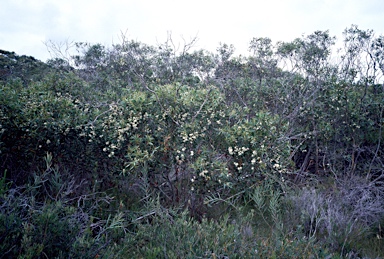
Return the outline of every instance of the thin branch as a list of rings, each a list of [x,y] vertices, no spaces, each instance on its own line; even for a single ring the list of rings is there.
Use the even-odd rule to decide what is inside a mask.
[[[208,92],[204,101],[201,105],[199,109],[196,113],[192,118],[192,121],[194,121],[194,120],[198,115],[201,111],[204,105],[205,105],[209,98],[209,94],[210,94],[212,90],[211,88]]]

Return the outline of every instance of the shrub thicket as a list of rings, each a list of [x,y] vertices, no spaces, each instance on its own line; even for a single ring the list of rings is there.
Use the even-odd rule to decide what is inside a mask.
[[[250,42],[250,57],[233,57],[233,46],[221,45],[216,53],[192,50],[192,42],[179,51],[172,48],[171,40],[157,47],[126,40],[110,48],[97,44],[77,43],[78,55],[58,58],[44,63],[1,50],[0,105],[0,168],[3,176],[0,181],[0,255],[9,258],[77,257],[82,258],[228,258],[305,258],[369,256],[376,257],[383,254],[381,225],[384,217],[383,152],[383,110],[384,90],[381,79],[384,70],[382,37],[375,37],[372,31],[364,31],[353,26],[345,31],[344,51],[339,53],[336,62],[331,50],[336,40],[327,33],[319,31],[288,43],[280,42],[274,45],[269,38],[255,38]]]

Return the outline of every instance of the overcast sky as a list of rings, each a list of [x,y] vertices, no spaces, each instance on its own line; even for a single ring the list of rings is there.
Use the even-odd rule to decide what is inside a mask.
[[[114,43],[119,43],[121,32],[126,32],[126,36],[131,39],[154,45],[158,42],[164,42],[167,36],[167,32],[171,32],[174,40],[188,39],[197,36],[199,40],[196,45],[197,50],[201,48],[213,51],[218,47],[220,42],[234,45],[237,50],[237,54],[246,54],[250,40],[254,37],[268,37],[275,41],[290,41],[303,35],[307,35],[317,30],[329,30],[330,34],[339,38],[344,29],[354,24],[358,25],[360,29],[373,29],[376,35],[384,35],[384,0],[219,0],[136,0],[0,0],[0,48],[9,51],[14,51],[20,55],[28,55],[33,56],[43,61],[50,57],[44,42],[51,40],[58,43],[66,41],[100,43],[107,45]]]

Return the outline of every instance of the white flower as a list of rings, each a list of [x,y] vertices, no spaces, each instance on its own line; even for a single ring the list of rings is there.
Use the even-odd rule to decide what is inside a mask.
[[[232,147],[228,147],[228,151],[230,155],[233,155],[233,148]]]
[[[199,175],[199,176],[204,177],[206,173],[207,175],[208,171],[207,170],[203,170]]]

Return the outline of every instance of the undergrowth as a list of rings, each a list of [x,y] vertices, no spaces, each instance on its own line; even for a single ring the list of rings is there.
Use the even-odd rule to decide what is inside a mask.
[[[45,159],[47,169],[34,174],[27,185],[14,188],[2,182],[0,224],[1,236],[0,249],[2,253],[1,258],[355,258],[362,253],[374,257],[383,253],[383,246],[379,231],[382,212],[375,207],[384,199],[374,195],[369,198],[357,193],[357,189],[365,190],[367,182],[354,178],[352,184],[359,185],[349,190],[345,181],[341,186],[345,187],[336,194],[314,189],[290,190],[290,193],[284,193],[267,181],[226,199],[210,196],[205,201],[209,214],[217,217],[192,218],[186,207],[165,208],[162,204],[159,196],[153,195],[145,184],[141,185],[143,195],[137,210],[129,210],[114,202],[115,197],[110,197],[105,193],[94,193],[77,196],[72,195],[79,186],[70,181],[64,181],[65,173],[60,173],[60,169],[52,165],[52,157],[48,154]],[[373,209],[363,211],[361,199],[365,199]],[[116,204],[112,211],[111,204]]]

